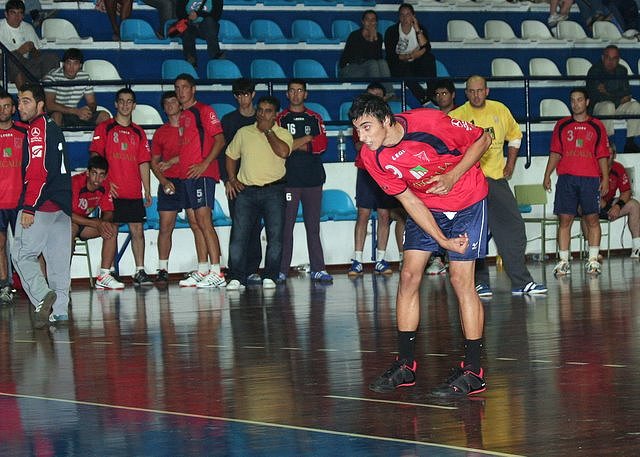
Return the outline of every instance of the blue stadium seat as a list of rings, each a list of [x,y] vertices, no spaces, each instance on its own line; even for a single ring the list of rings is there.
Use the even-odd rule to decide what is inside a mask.
[[[349,121],[349,117],[348,113],[351,107],[353,102],[350,100],[341,103],[339,109],[339,120],[345,121]]]
[[[258,3],[257,0],[225,0],[225,5],[230,5],[249,6],[254,6]]]
[[[288,44],[298,43],[298,40],[285,37],[279,25],[273,21],[265,19],[255,19],[250,24],[250,32],[251,38],[255,39],[260,42],[271,44]]]
[[[404,111],[402,107],[402,102],[400,101],[389,101],[388,104],[394,114],[397,114],[403,111]]]
[[[298,0],[262,0],[263,5],[266,6],[285,6],[294,7],[299,3]]]
[[[391,20],[379,19],[377,25],[377,29],[380,34],[384,37],[386,30],[391,26],[395,25],[396,23],[397,22]]]
[[[327,37],[319,24],[312,20],[303,19],[293,20],[291,27],[291,33],[293,38],[296,38],[300,41],[310,44],[336,44],[340,43],[340,39],[328,38]]]
[[[332,27],[331,25],[332,35],[333,38],[338,39],[342,42],[345,42],[350,34],[355,30],[358,30],[360,27],[355,21],[340,19],[332,21]]]
[[[237,25],[233,22],[222,18],[219,22],[220,29],[219,30],[219,38],[220,42],[227,44],[251,44],[256,43],[257,40],[249,38],[245,38],[240,31]]]
[[[234,79],[242,77],[241,73],[237,65],[233,61],[226,59],[213,59],[208,62],[206,70],[207,78],[210,79]]]
[[[368,7],[372,7],[372,8],[376,6],[376,1],[374,0],[341,0],[339,1],[345,5],[343,6],[349,6]]]
[[[179,59],[166,59],[162,64],[162,68],[161,75],[162,79],[166,79],[171,80],[175,79],[179,74],[186,73],[192,75],[195,79],[199,78],[197,73],[194,67],[190,63],[185,60]]]
[[[315,6],[332,7],[336,5],[337,5],[338,1],[336,0],[303,0],[302,3],[306,6]]]
[[[450,77],[450,73],[442,62],[436,59],[436,76],[439,77]]]
[[[120,26],[120,36],[121,40],[141,44],[169,44],[171,40],[162,39],[158,39],[151,25],[143,19],[124,19]]]
[[[210,106],[213,108],[216,113],[217,117],[220,119],[225,115],[228,113],[236,110],[236,107],[231,104],[225,103],[212,103]]]
[[[321,210],[321,220],[332,220],[336,221],[353,220],[357,220],[357,211],[351,197],[344,191],[337,189],[328,189],[323,191]]]
[[[305,106],[309,109],[319,114],[322,118],[325,123],[328,121],[332,121],[333,119],[329,112],[325,106],[319,103],[313,102],[305,102]],[[325,125],[326,131],[334,131],[341,130],[343,127],[339,125]]]
[[[232,222],[230,218],[224,213],[222,208],[217,198],[214,203],[213,216],[212,214],[213,222],[214,226],[218,227],[225,226],[231,226]]]
[[[293,74],[294,78],[312,79],[315,78],[327,78],[329,77],[325,69],[320,62],[313,59],[296,59],[293,64]]]
[[[269,59],[256,59],[251,62],[250,69],[251,78],[258,79],[287,79],[283,69],[276,61]]]

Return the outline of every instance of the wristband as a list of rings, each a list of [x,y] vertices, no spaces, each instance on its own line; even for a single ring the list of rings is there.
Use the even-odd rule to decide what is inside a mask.
[[[626,203],[623,201],[619,199],[616,203],[620,208],[623,208],[624,207]]]
[[[268,136],[273,133],[272,129],[268,129],[267,130],[266,129],[264,133],[267,137]]]

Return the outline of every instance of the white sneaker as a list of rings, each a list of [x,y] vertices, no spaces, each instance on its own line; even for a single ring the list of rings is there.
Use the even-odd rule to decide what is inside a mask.
[[[597,275],[601,273],[601,264],[596,258],[592,258],[585,264],[586,271],[588,274],[592,274]]]
[[[640,248],[636,248],[632,249],[632,250],[629,258],[636,259],[640,258]]]
[[[570,263],[565,260],[560,260],[554,268],[553,273],[556,276],[563,276],[568,275],[571,273],[570,268]]]
[[[221,274],[214,272],[210,272],[196,284],[196,288],[215,288],[226,287],[226,282],[224,278]]]
[[[96,278],[95,287],[97,289],[124,289],[125,285],[121,282],[115,279],[109,272],[105,274],[101,275]]]
[[[227,283],[226,288],[227,291],[233,291],[244,290],[245,286],[235,279],[233,279]]]
[[[262,282],[262,285],[263,289],[274,289],[276,288],[276,284],[272,279],[268,278],[264,278]]]
[[[430,266],[427,268],[426,273],[429,275],[436,275],[445,274],[447,269],[447,267],[442,260],[441,257],[435,257]]]
[[[193,271],[188,277],[184,279],[179,281],[179,286],[182,287],[194,287],[208,275],[205,273],[201,273],[197,271]]]
[[[622,35],[623,37],[631,39],[635,38],[640,32],[636,29],[631,28],[623,32]]]

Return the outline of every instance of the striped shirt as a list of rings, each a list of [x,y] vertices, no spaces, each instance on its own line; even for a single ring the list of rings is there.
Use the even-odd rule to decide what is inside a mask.
[[[50,71],[50,72],[42,78],[44,83],[50,83],[72,81],[77,82],[77,85],[55,86],[50,86],[45,88],[45,92],[51,93],[55,93],[55,102],[68,107],[77,107],[82,98],[87,94],[93,94],[94,91],[89,74],[81,69],[73,80],[68,78],[64,75],[63,66]]]

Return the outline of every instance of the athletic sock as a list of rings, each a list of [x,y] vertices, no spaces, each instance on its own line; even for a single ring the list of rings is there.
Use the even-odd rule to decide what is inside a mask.
[[[596,260],[598,259],[600,248],[600,246],[589,246],[588,252],[588,256],[589,260],[595,259]]]
[[[559,256],[560,260],[569,262],[569,251],[567,250],[560,250],[559,252]]]
[[[168,270],[168,259],[166,260],[159,260],[158,263],[158,270]]]
[[[481,366],[480,360],[482,345],[482,339],[478,339],[476,340],[465,340],[465,352],[464,367],[472,371],[477,374],[479,374]]]
[[[363,251],[356,251],[355,250],[353,259],[361,263],[363,262]]]
[[[219,275],[221,273],[220,268],[220,264],[211,264],[210,268],[210,272],[213,272]]]
[[[202,263],[198,263],[198,266],[197,271],[202,275],[206,275],[209,271],[210,269],[209,264],[208,262],[204,262]]]
[[[404,360],[407,364],[411,364],[414,360],[415,345],[416,331],[398,331],[399,357],[398,355],[399,360]]]
[[[380,250],[376,249],[376,260],[377,258],[379,262],[380,261],[384,260],[386,254],[386,250]]]
[[[136,266],[136,271],[144,271],[144,265],[142,266]]]
[[[101,268],[99,274],[99,276],[105,276],[103,275],[111,274],[111,271],[107,268]]]

